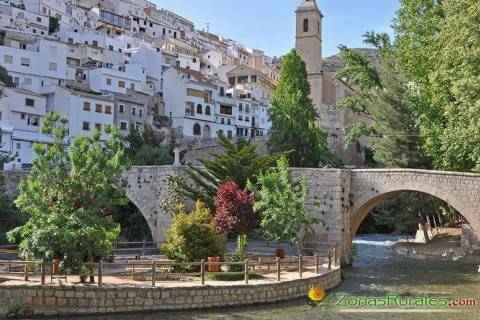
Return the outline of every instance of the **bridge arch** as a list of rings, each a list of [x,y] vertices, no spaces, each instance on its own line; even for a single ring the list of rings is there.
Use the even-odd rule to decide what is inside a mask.
[[[480,178],[478,174],[448,172],[406,169],[396,170],[352,170],[351,177],[350,238],[344,240],[345,251],[344,255],[348,254],[353,239],[362,222],[372,210],[386,200],[406,191],[418,192],[428,194],[444,201],[454,208],[469,222],[476,233],[480,236]]]

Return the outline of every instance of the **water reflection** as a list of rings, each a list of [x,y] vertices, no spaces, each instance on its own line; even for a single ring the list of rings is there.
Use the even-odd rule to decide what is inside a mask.
[[[370,296],[381,296],[393,292],[404,295],[438,295],[462,298],[468,298],[477,297],[480,301],[480,276],[477,265],[473,263],[447,261],[425,260],[394,255],[387,245],[397,241],[398,237],[379,235],[357,236],[358,255],[353,266],[345,272],[345,280],[334,292],[347,292],[353,295]],[[132,316],[137,320],[173,320],[194,319],[198,320],[237,319],[273,320],[280,319],[321,319],[344,320],[397,319],[401,320],[420,319],[451,320],[480,320],[480,308],[472,310],[460,310],[456,309],[440,310],[394,310],[387,312],[376,310],[356,310],[342,309],[332,305],[323,310],[312,310],[306,303],[305,299],[299,299],[285,303],[237,308],[221,308],[204,311],[146,314],[86,317],[78,318],[80,320],[132,320]]]

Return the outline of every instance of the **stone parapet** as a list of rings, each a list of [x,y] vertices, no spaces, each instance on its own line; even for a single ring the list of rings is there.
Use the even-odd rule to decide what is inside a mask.
[[[316,285],[326,289],[333,288],[341,282],[340,269],[335,269],[321,275],[314,275],[301,279],[272,282],[258,281],[248,285],[235,283],[202,286],[197,284],[185,284],[181,287],[160,287],[152,288],[133,286],[110,286],[106,285],[100,288],[95,286],[68,286],[42,287],[38,285],[0,285],[0,317],[5,316],[11,311],[16,309],[28,314],[49,316],[64,315],[106,314],[132,312],[143,312],[196,309],[280,302],[306,296],[310,288]]]

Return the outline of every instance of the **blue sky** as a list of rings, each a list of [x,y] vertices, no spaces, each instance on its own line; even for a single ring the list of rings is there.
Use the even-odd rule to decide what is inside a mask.
[[[194,22],[197,29],[206,28],[206,22],[211,23],[209,32],[234,39],[247,46],[262,50],[271,56],[278,56],[288,52],[294,46],[295,26],[295,20],[294,11],[301,0],[244,0],[240,1],[228,0],[151,0],[160,8],[164,8],[175,12]],[[337,48],[340,43],[352,47],[364,47],[361,36],[366,31],[374,30],[378,32],[391,32],[391,21],[399,7],[399,0],[316,0],[324,16],[323,29],[324,57],[338,52]]]

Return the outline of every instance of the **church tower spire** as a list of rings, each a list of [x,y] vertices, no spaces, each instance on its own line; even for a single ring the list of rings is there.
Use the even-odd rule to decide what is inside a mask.
[[[302,0],[296,11],[296,50],[302,59],[306,64],[307,71],[311,88],[311,97],[317,109],[320,110],[322,105],[322,96],[323,92],[322,87],[322,80],[323,76],[322,67],[322,22],[323,16],[319,9],[315,0]]]

